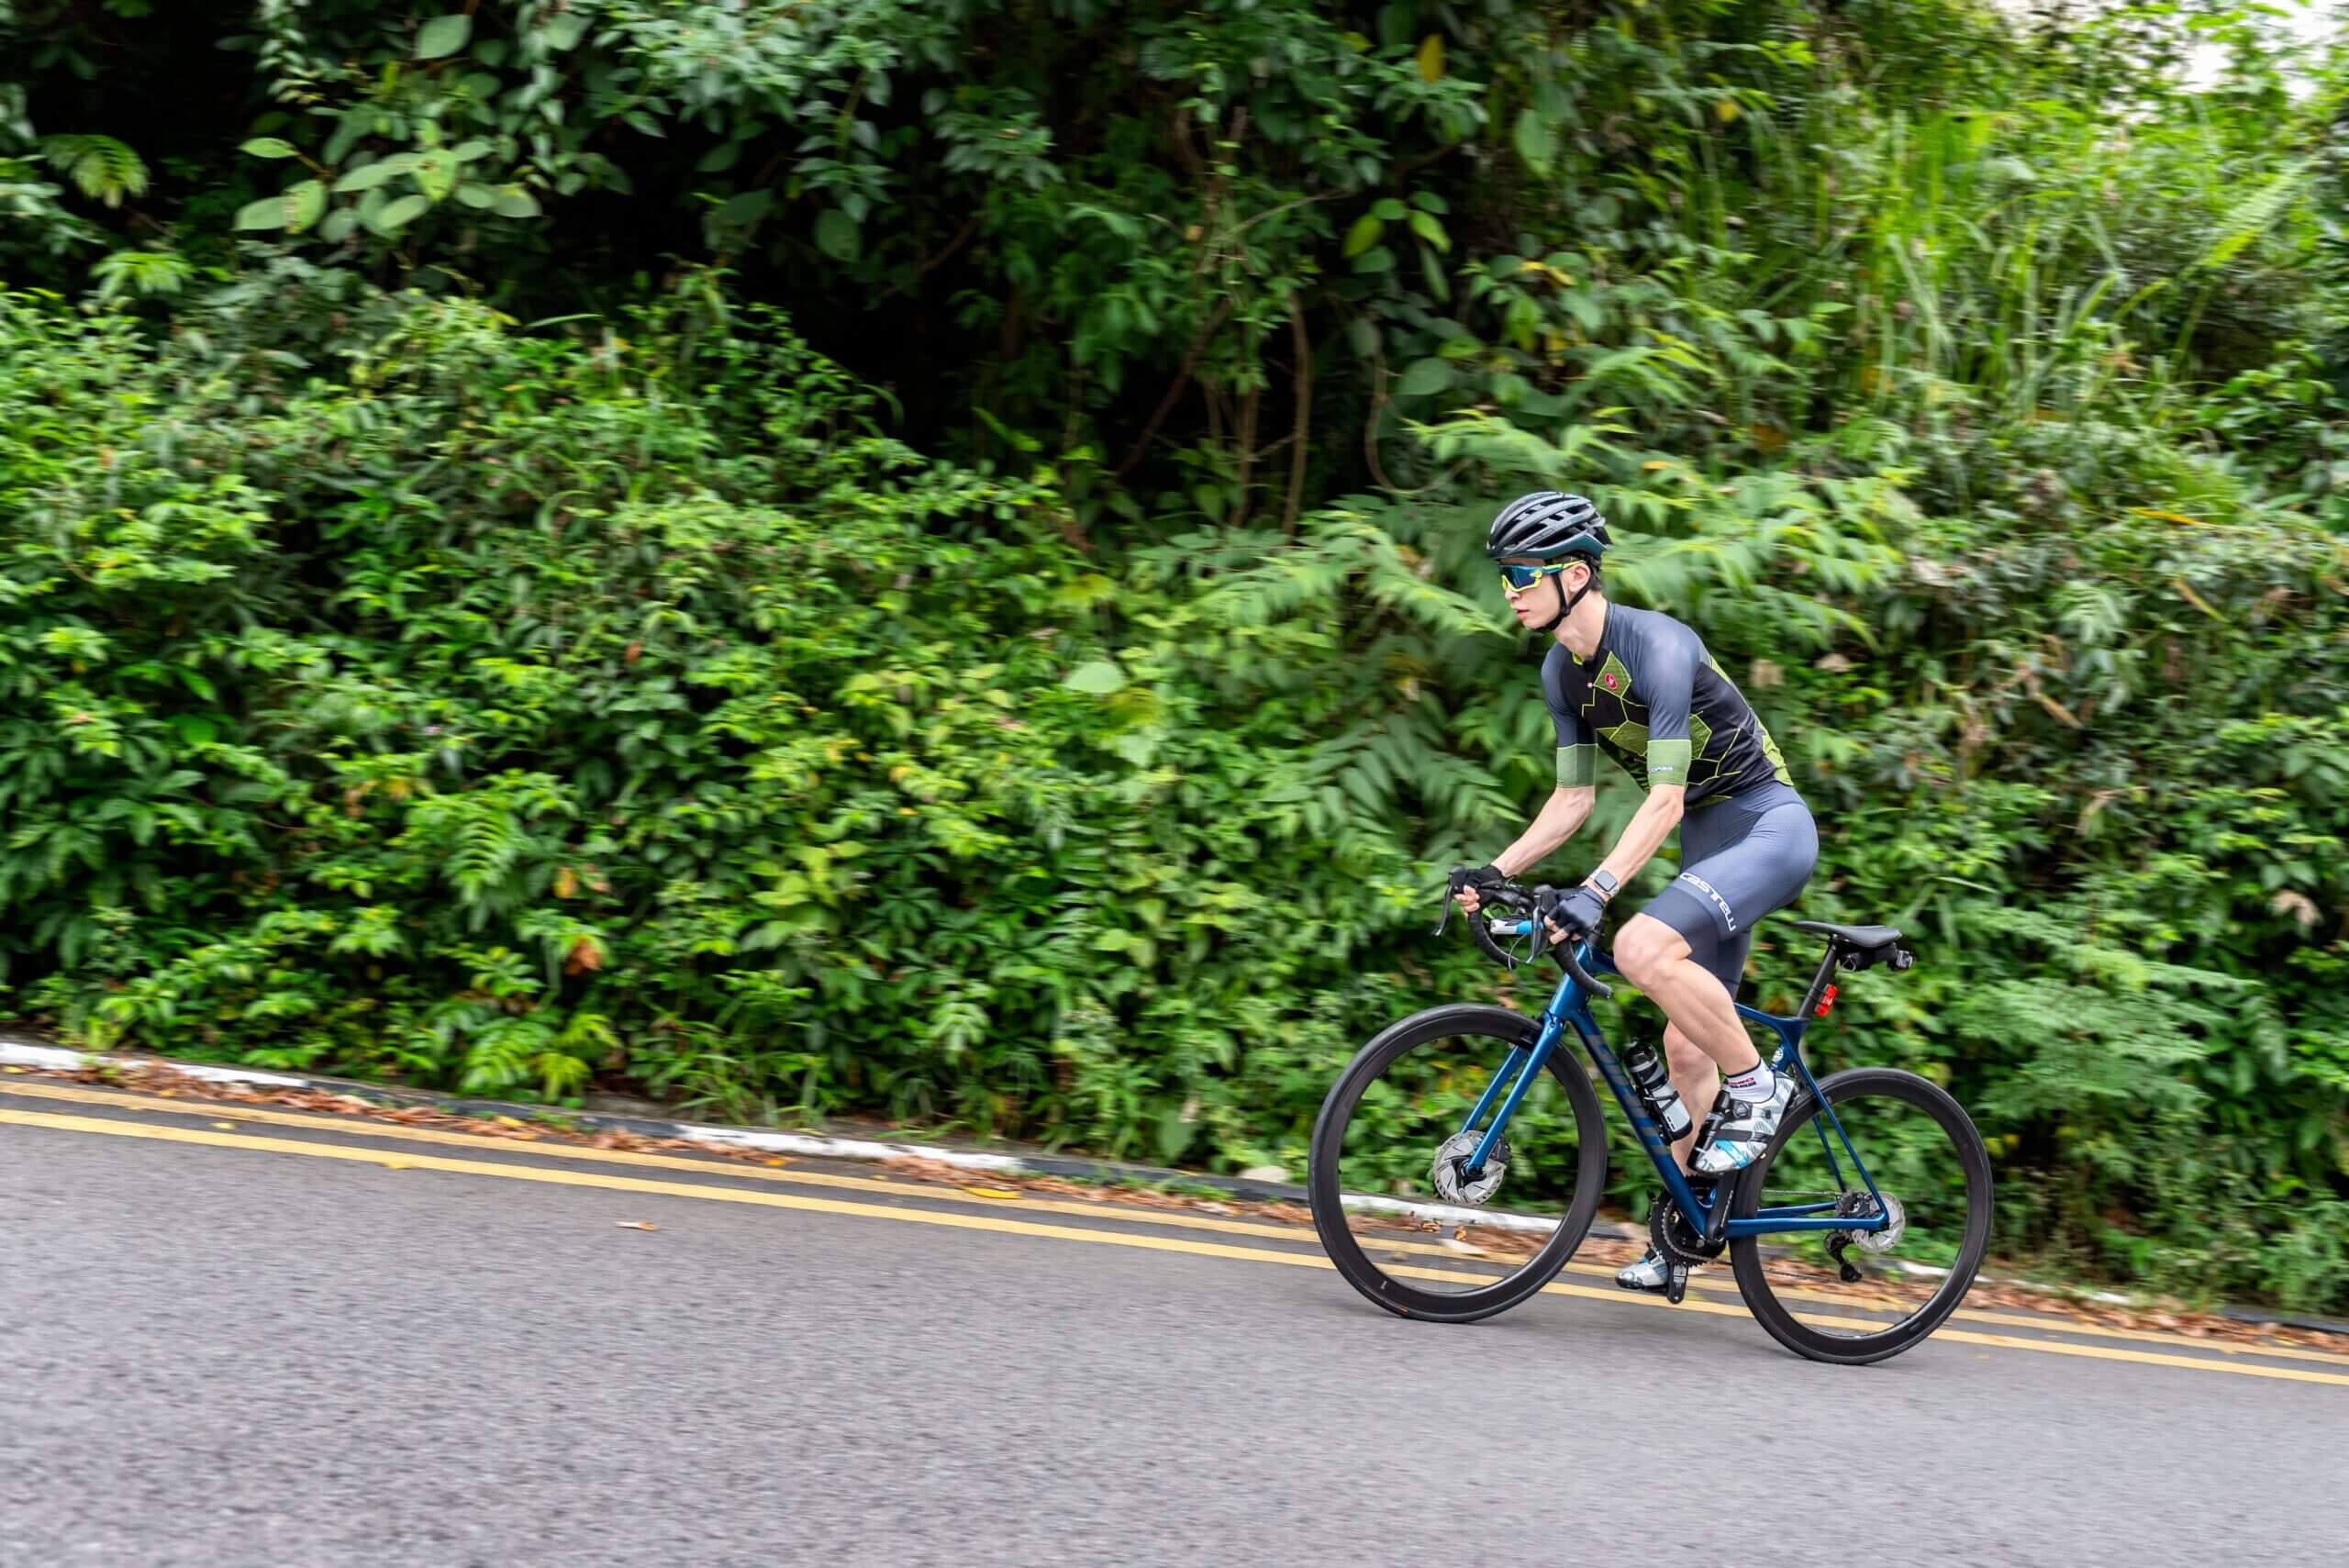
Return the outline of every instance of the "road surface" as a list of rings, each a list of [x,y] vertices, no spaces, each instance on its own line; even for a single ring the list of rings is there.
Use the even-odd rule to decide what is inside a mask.
[[[1783,1352],[1740,1309],[1724,1269],[1676,1309],[1576,1272],[1517,1312],[1464,1329],[1405,1322],[1370,1309],[1323,1264],[1308,1231],[918,1187],[867,1168],[618,1155],[0,1077],[0,1566],[754,1565],[1617,1563],[1672,1557],[1724,1564],[2327,1564],[2349,1562],[2349,1357],[2228,1352],[2183,1338],[2110,1333],[1972,1308],[1921,1349],[1875,1369],[1820,1368]]]

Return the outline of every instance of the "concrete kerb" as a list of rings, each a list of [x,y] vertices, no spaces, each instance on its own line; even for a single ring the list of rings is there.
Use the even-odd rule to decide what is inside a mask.
[[[1011,1155],[943,1146],[687,1122],[606,1112],[559,1110],[563,1120],[583,1127],[764,1152],[868,1162],[915,1158],[979,1173],[1025,1174],[1158,1185],[1172,1183],[1207,1187],[1245,1201],[1306,1204],[1308,1195],[1299,1184],[1033,1152]],[[550,1108],[325,1077],[187,1062],[164,1058],[83,1052],[0,1034],[0,1065],[71,1073],[94,1065],[161,1067],[207,1082],[333,1094],[381,1105],[429,1107],[458,1115],[520,1119],[549,1115]],[[1411,1202],[1373,1195],[1347,1195],[1347,1207],[1441,1224],[1470,1224],[1528,1233],[1548,1233],[1555,1222],[1531,1217]],[[1603,1222],[1593,1226],[1593,1234],[1629,1240],[1635,1231]]]
[[[686,1122],[625,1114],[562,1110],[553,1113],[581,1127],[768,1152],[864,1162],[916,1158],[981,1174],[991,1173],[1156,1185],[1177,1183],[1213,1189],[1244,1201],[1305,1204],[1308,1197],[1303,1185],[1113,1162],[1030,1152],[1012,1156],[942,1146]],[[522,1119],[548,1115],[551,1108],[332,1078],[189,1062],[164,1058],[83,1052],[0,1032],[0,1065],[71,1073],[94,1065],[160,1067],[214,1083],[319,1092],[394,1106],[425,1106],[457,1115]],[[1539,1235],[1555,1229],[1554,1221],[1514,1214],[1408,1202],[1380,1195],[1347,1194],[1346,1207],[1444,1225],[1468,1224]],[[2219,1315],[2239,1321],[2349,1335],[2349,1323],[2224,1306]],[[2109,1292],[2061,1287],[1984,1274],[1982,1283],[2115,1305],[2132,1305],[2132,1297]],[[1643,1240],[1646,1229],[1601,1221],[1593,1224],[1591,1234],[1620,1240]],[[1909,1264],[1914,1273],[1943,1272]]]

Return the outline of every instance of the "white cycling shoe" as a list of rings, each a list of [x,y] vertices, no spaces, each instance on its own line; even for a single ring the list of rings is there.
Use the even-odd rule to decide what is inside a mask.
[[[1766,1100],[1753,1102],[1731,1098],[1731,1110],[1719,1126],[1711,1142],[1695,1151],[1691,1164],[1698,1173],[1719,1176],[1744,1169],[1760,1157],[1776,1132],[1794,1094],[1794,1080],[1791,1073],[1776,1073],[1773,1092]]]
[[[1664,1292],[1669,1286],[1670,1264],[1652,1247],[1642,1258],[1619,1271],[1615,1277],[1618,1286],[1625,1289],[1660,1293]]]

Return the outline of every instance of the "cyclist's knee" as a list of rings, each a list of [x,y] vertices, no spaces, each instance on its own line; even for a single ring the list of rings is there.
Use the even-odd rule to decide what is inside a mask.
[[[1612,954],[1617,968],[1636,984],[1646,985],[1655,974],[1687,952],[1687,942],[1668,925],[1648,915],[1640,915],[1626,924],[1618,933]]]

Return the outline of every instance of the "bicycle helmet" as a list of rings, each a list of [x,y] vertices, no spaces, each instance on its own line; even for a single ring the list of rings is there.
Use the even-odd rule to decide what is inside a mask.
[[[1606,523],[1594,504],[1583,496],[1542,490],[1523,495],[1505,506],[1490,525],[1486,548],[1489,558],[1527,557],[1542,560],[1574,553],[1598,559],[1611,543]]]
[[[1549,578],[1557,602],[1557,613],[1547,622],[1532,628],[1542,633],[1553,631],[1597,584],[1598,562],[1611,542],[1605,522],[1595,505],[1585,497],[1550,490],[1524,495],[1503,507],[1489,528],[1486,549],[1489,559],[1527,558],[1544,561],[1580,556],[1591,569],[1582,586],[1569,598],[1559,575]]]

